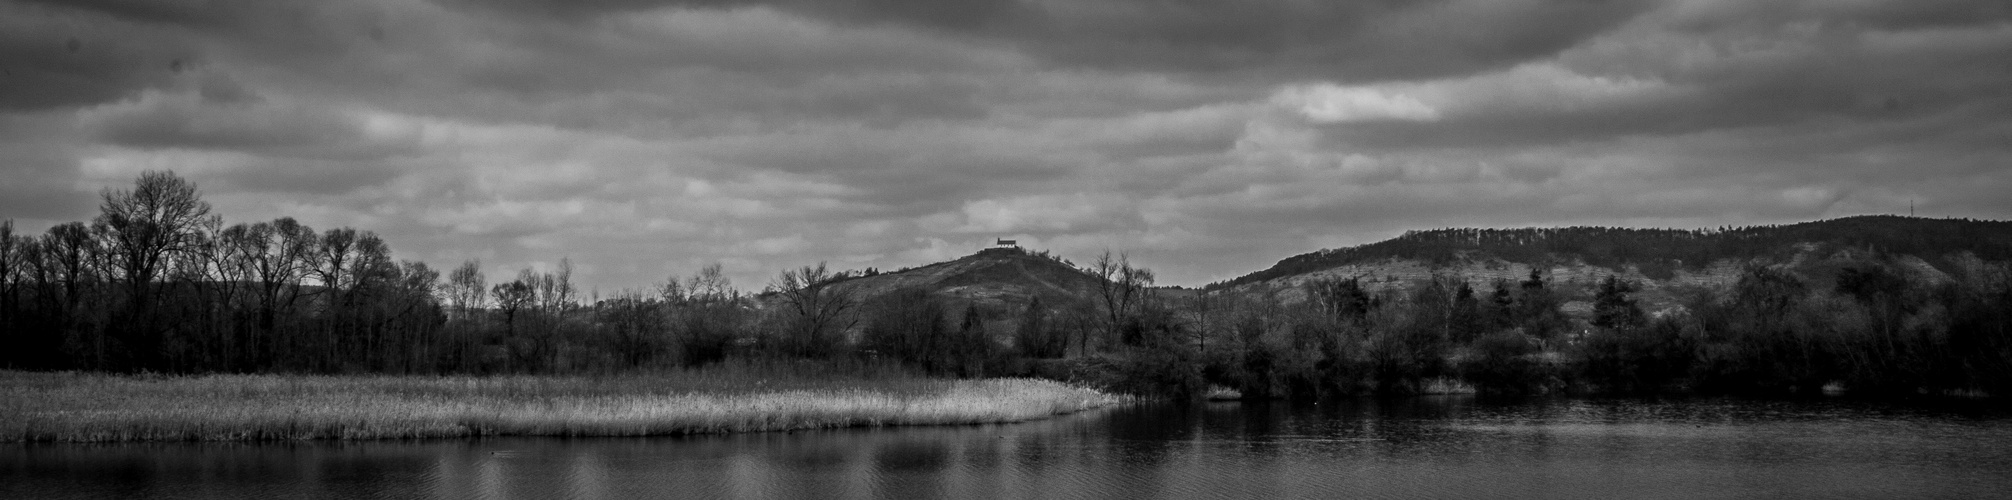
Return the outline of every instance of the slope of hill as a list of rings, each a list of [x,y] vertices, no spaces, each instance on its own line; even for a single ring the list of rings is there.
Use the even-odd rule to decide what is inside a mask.
[[[1348,248],[1322,250],[1287,258],[1267,269],[1213,285],[1209,289],[1249,292],[1278,291],[1292,298],[1307,280],[1324,277],[1361,278],[1371,290],[1398,288],[1438,275],[1464,280],[1484,290],[1492,280],[1521,280],[1536,266],[1570,295],[1611,274],[1642,284],[1641,298],[1650,309],[1671,307],[1686,289],[1730,286],[1748,264],[1783,264],[1816,282],[1828,282],[1836,267],[1852,261],[1871,259],[1905,270],[1924,282],[1943,282],[1968,273],[1983,263],[2012,261],[2012,222],[1879,216],[1863,216],[1775,226],[1691,230],[1585,227],[1505,229],[1445,229],[1411,232],[1394,239]],[[1587,305],[1567,303],[1568,311]]]
[[[1096,279],[1053,257],[1015,247],[985,249],[966,257],[905,270],[849,279],[837,285],[864,302],[904,288],[921,288],[956,308],[975,302],[989,317],[1018,312],[1037,296],[1049,308],[1087,299],[1096,293]]]

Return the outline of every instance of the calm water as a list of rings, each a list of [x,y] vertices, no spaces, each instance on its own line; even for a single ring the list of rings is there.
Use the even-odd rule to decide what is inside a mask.
[[[1636,498],[2012,498],[2012,412],[1978,407],[1930,407],[1830,401],[1768,402],[1726,400],[1646,401],[1558,399],[1497,404],[1460,396],[1392,401],[1351,400],[1306,406],[1215,404],[1199,408],[1128,408],[1015,425],[853,430],[676,438],[510,439],[290,444],[14,445],[0,447],[0,498],[656,498],[669,497],[912,498],[1055,497]]]

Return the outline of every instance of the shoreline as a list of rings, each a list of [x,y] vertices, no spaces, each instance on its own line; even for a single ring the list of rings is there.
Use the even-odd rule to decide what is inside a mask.
[[[162,377],[77,373],[0,372],[0,401],[10,402],[0,413],[0,443],[98,443],[184,441],[241,442],[455,438],[513,436],[663,436],[913,425],[957,425],[1019,422],[1118,405],[1134,399],[1050,380],[1007,378],[960,380],[909,378],[771,377],[743,372],[691,372],[605,376],[522,376],[466,377],[417,376],[221,375]]]

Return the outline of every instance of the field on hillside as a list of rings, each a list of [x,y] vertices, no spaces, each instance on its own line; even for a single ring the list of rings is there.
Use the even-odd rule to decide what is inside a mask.
[[[509,376],[498,377],[235,375],[172,377],[0,371],[0,442],[218,441],[425,438],[515,435],[552,436],[633,436],[794,430],[860,426],[966,424],[1022,421],[1117,404],[1126,398],[1051,381],[1028,379],[943,380],[908,377],[861,378],[794,376],[772,377],[757,370],[725,369],[602,377]]]

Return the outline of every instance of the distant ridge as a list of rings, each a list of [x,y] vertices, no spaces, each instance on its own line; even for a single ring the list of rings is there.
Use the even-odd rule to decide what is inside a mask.
[[[1880,215],[1850,217],[1792,224],[1692,230],[1589,227],[1498,229],[1459,228],[1412,231],[1393,239],[1353,247],[1321,250],[1286,258],[1266,269],[1206,286],[1210,289],[1237,288],[1352,265],[1363,265],[1390,260],[1417,261],[1429,267],[1453,265],[1464,260],[1483,259],[1530,265],[1577,264],[1613,269],[1634,269],[1649,279],[1670,280],[1679,270],[1700,271],[1725,260],[1786,259],[1815,248],[1854,249],[1878,254],[1913,256],[1946,273],[1962,266],[1949,258],[1963,254],[1986,261],[2012,260],[2012,221],[1926,218]]]

